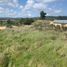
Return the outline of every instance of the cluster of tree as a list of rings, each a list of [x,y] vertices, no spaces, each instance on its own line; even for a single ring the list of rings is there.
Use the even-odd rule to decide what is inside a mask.
[[[0,26],[4,26],[4,25],[8,27],[12,27],[12,25],[18,26],[23,25],[29,25],[33,23],[34,21],[34,19],[32,18],[21,18],[19,19],[14,19],[16,20],[9,19],[6,21],[0,21]]]

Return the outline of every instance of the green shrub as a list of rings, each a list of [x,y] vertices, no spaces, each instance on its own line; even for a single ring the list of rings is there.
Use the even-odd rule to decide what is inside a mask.
[[[22,18],[19,23],[22,24],[27,25],[31,25],[34,21],[34,19],[30,18]]]
[[[6,26],[7,22],[8,21],[0,21],[0,26]]]
[[[11,29],[12,25],[12,21],[9,19],[7,22],[7,27],[10,27]]]

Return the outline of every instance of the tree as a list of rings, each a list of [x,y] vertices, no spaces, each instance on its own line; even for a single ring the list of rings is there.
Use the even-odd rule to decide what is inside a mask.
[[[10,28],[12,27],[12,22],[9,18],[7,21],[7,27],[11,27]]]
[[[45,19],[46,15],[47,14],[43,11],[40,12],[40,17],[41,19]]]

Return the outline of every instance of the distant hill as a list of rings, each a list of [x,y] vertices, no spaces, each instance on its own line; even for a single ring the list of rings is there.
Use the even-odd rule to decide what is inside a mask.
[[[49,20],[67,20],[67,16],[46,16],[46,19]],[[0,21],[3,20],[8,20],[8,19],[12,20],[21,19],[22,17],[15,18],[5,17],[1,18],[0,16]],[[35,19],[40,19],[40,17],[31,17],[31,18],[37,20]],[[24,18],[22,19],[26,19],[28,18]]]
[[[58,20],[67,20],[67,16],[46,16],[46,19],[52,19],[55,20],[53,19]]]

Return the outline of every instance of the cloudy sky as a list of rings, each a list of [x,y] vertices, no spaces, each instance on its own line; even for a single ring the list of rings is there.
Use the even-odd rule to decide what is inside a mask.
[[[47,14],[48,15],[57,16],[61,15],[59,16],[63,15],[66,16],[67,14],[67,0],[0,0],[0,17],[34,17],[39,16],[40,11],[42,11],[42,10],[46,12]]]

